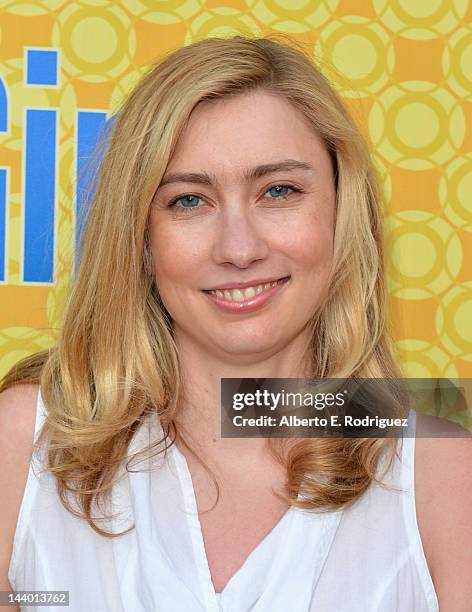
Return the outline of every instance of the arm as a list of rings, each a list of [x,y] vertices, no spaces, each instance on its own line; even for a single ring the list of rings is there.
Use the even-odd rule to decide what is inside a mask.
[[[0,488],[2,500],[2,511],[0,515],[0,590],[6,591],[13,590],[8,580],[8,570],[12,553],[13,540],[31,459],[36,411],[38,385],[22,384],[3,391],[0,395],[0,454],[2,466],[0,473]],[[19,607],[0,607],[13,612],[19,612]]]
[[[470,612],[472,608],[472,438],[439,438],[429,437],[416,439],[415,467],[417,518],[424,549],[439,602],[441,612]],[[434,436],[438,429],[438,421],[432,418],[418,415],[418,432]],[[452,432],[466,431],[453,424],[448,424]]]

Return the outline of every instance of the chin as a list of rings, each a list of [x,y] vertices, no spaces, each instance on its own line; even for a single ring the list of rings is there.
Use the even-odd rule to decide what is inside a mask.
[[[219,344],[218,349],[227,358],[232,356],[238,359],[238,362],[242,364],[243,362],[251,363],[256,360],[259,361],[273,354],[279,350],[273,343],[268,343],[267,338],[255,339],[253,337],[238,340],[234,339],[229,343]]]

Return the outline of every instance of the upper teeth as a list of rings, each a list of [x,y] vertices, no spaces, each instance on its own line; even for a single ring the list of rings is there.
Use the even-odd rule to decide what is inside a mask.
[[[235,301],[242,301],[248,299],[257,295],[266,290],[276,286],[279,281],[272,281],[274,282],[258,285],[253,287],[249,287],[242,289],[213,290],[210,293],[224,299]]]

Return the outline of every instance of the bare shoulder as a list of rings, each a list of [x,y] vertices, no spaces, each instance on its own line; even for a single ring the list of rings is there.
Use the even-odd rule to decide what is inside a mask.
[[[415,486],[417,517],[424,550],[440,605],[441,612],[455,611],[456,612],[469,611],[472,599],[472,584],[470,580],[470,574],[472,566],[472,500],[472,434],[458,425],[441,419],[417,414],[417,433],[415,459]]]
[[[7,389],[0,394],[0,454],[2,465],[0,472],[0,489],[2,493],[2,511],[0,517],[0,590],[9,590],[10,586],[7,575],[11,557],[13,540],[17,522],[19,510],[25,487],[32,453],[37,401],[39,386],[32,384],[21,384]]]

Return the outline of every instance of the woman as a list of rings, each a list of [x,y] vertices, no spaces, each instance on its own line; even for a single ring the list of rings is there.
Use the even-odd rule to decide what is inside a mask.
[[[414,467],[414,438],[396,446],[386,439],[265,440],[220,438],[220,379],[227,377],[390,377],[399,375],[392,353],[386,320],[379,192],[369,155],[356,127],[327,81],[303,54],[273,40],[236,38],[203,40],[173,53],[149,72],[125,102],[114,125],[86,227],[82,258],[57,348],[24,361],[4,379],[0,415],[5,469],[0,477],[7,504],[2,527],[1,588],[68,590],[70,610],[193,611],[434,611],[471,610],[472,535],[467,507],[472,501],[468,471],[472,450],[468,440],[418,439]],[[38,435],[36,459],[49,470],[28,471],[33,429]]]

